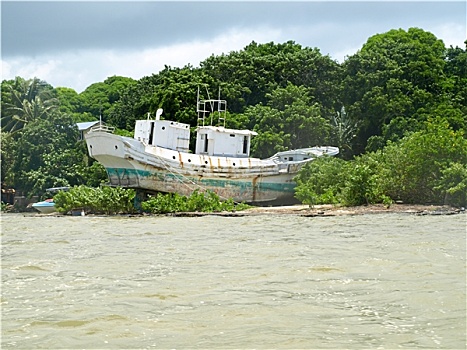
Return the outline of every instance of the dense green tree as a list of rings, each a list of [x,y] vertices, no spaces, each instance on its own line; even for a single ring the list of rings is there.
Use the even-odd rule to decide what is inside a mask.
[[[13,141],[11,137],[3,140],[8,142],[7,146],[8,155],[2,154],[2,178],[8,186],[13,187],[29,196],[43,194],[47,187],[67,186],[88,183],[99,184],[105,177],[105,170],[97,163],[93,165],[94,161],[90,159],[82,142],[78,142],[78,131],[72,119],[67,115],[56,112],[43,119],[34,120],[26,125]],[[6,162],[4,168],[4,158]]]
[[[84,113],[86,112],[92,115],[96,119],[102,118],[105,122],[108,119],[114,104],[118,101],[125,90],[136,83],[136,80],[130,78],[117,76],[107,78],[104,82],[95,83],[86,88],[79,96],[81,101],[80,108],[76,112]]]
[[[205,89],[207,77],[201,71],[190,66],[186,66],[180,69],[167,67],[157,75],[153,77],[155,88],[149,100],[149,107],[148,112],[155,114],[158,108],[164,109],[164,118],[174,120],[193,125],[197,125],[196,101],[197,101],[198,88],[200,87],[201,99],[218,98],[217,94],[214,96],[208,96]]]
[[[447,120],[440,118],[428,120],[420,130],[413,133],[402,139],[400,143],[391,143],[385,148],[384,161],[385,165],[381,181],[385,193],[392,198],[409,203],[432,203],[443,204],[447,191],[451,188],[448,169],[459,166],[467,167],[467,141],[462,130],[454,131]],[[450,184],[450,188],[443,187],[442,183]],[[465,183],[466,179],[459,179]]]
[[[71,88],[63,87],[59,87],[55,89],[60,106],[59,109],[62,113],[70,114],[80,112],[82,109],[82,101],[79,94],[75,90]]]
[[[277,152],[287,150],[290,143],[290,135],[285,133],[282,126],[282,120],[281,111],[274,109],[269,106],[256,105],[245,109],[244,117],[250,121],[256,119],[257,121],[255,130],[259,133],[251,140],[251,152],[254,157],[263,158],[271,156]]]
[[[312,102],[309,96],[308,89],[302,86],[298,87],[290,83],[285,87],[274,90],[271,94],[267,94],[268,101],[266,106],[258,105],[248,108],[243,115],[249,122],[249,127],[258,132],[258,136],[255,137],[252,142],[252,151],[255,156],[260,157],[271,156],[273,152],[297,148],[301,148],[325,144],[329,140],[332,127],[329,121],[322,117],[320,105]]]
[[[445,50],[443,42],[430,33],[417,28],[411,28],[407,31],[400,29],[372,36],[355,55],[349,57],[344,64],[345,76],[343,83],[342,100],[348,111],[359,122],[360,128],[357,141],[360,147],[357,151],[362,152],[367,140],[372,136],[382,136],[382,127],[398,117],[407,119],[418,118],[417,112],[428,105],[433,106],[438,100],[438,96],[442,93],[444,84]]]
[[[442,105],[437,107],[439,109],[451,109],[449,122],[454,129],[464,129],[465,134],[467,134],[467,40],[466,40],[464,49],[451,47],[446,50],[446,64],[444,72],[446,77],[443,96],[442,97]]]
[[[16,141],[13,134],[9,132],[0,131],[1,139],[0,156],[1,156],[0,160],[1,168],[1,180],[2,186],[5,182],[5,179],[15,160],[15,156],[14,152],[16,147]]]
[[[154,115],[158,107],[164,110],[164,118],[180,121],[193,125],[197,125],[196,102],[198,87],[201,88],[202,99],[217,98],[220,89],[220,97],[228,101],[228,109],[232,114],[229,122],[242,128],[243,119],[239,122],[234,120],[237,114],[244,112],[245,108],[261,103],[265,105],[268,100],[267,94],[271,93],[277,88],[284,88],[289,84],[305,86],[312,102],[318,102],[321,115],[329,120],[334,113],[334,107],[338,105],[339,77],[340,66],[327,56],[322,56],[317,49],[304,48],[293,42],[282,44],[257,44],[253,42],[243,50],[219,56],[211,56],[201,63],[199,69],[188,65],[182,68],[165,67],[161,72],[141,79],[122,93],[119,100],[111,110],[107,121],[118,127],[132,130],[136,119],[145,118],[148,112]],[[205,87],[212,94],[207,96]]]
[[[466,40],[464,49],[458,47],[454,48],[452,46],[446,50],[446,63],[444,71],[447,78],[445,89],[445,93],[449,96],[449,99],[462,108],[464,114],[467,114],[467,40]]]
[[[226,92],[226,99],[231,100],[231,110],[235,113],[243,112],[246,107],[261,103],[266,105],[267,99],[266,95],[278,88],[285,88],[288,83],[299,86],[303,85],[309,88],[309,92],[324,109],[331,109],[337,104],[338,84],[340,66],[328,56],[322,56],[318,49],[304,48],[292,41],[281,44],[270,43],[264,44],[251,43],[242,50],[232,52],[227,55],[212,56],[200,63],[201,68],[216,81],[223,82],[228,86],[222,91]]]
[[[193,126],[197,125],[197,118],[196,107],[198,88],[200,88],[201,95],[200,99],[218,98],[217,94],[219,87],[214,85],[211,78],[198,69],[189,65],[182,68],[172,68],[167,66],[160,72],[149,77],[144,77],[136,84],[128,88],[123,94],[112,110],[108,121],[120,128],[125,128],[133,131],[135,120],[147,118],[147,112],[153,117],[159,108],[163,109],[163,113],[162,118],[187,123]],[[206,90],[216,95],[207,95]]]
[[[129,86],[121,92],[120,98],[109,111],[109,115],[106,122],[120,129],[133,130],[134,128],[135,120],[142,119],[149,112],[149,104],[148,102],[154,90],[154,85],[150,77],[143,77],[133,85]]]

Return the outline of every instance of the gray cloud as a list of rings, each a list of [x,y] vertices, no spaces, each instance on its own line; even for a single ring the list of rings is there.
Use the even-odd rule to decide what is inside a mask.
[[[448,20],[455,22],[465,20],[465,3],[459,2],[86,2],[30,2],[2,1],[2,57],[23,56],[31,56],[62,51],[86,49],[141,49],[185,42],[197,39],[207,39],[231,28],[254,28],[261,26],[280,29],[296,36],[289,38],[305,46],[319,47],[323,45],[340,46],[349,42],[353,33],[358,36],[360,28],[371,27],[377,31],[393,28],[427,25]],[[313,28],[319,32],[307,31],[306,28]],[[318,25],[326,29],[318,31]],[[367,38],[368,32],[360,34]],[[302,26],[305,31],[296,30]]]
[[[273,41],[277,43],[293,40],[303,46],[319,48],[321,52],[339,61],[359,50],[370,36],[393,29],[417,27],[430,31],[449,45],[453,44],[464,47],[463,43],[466,38],[466,2],[455,2],[355,1],[330,1],[238,2],[226,1],[180,2],[154,1],[136,2],[108,1],[95,2],[85,1],[1,1],[2,79],[11,79],[18,75],[27,78],[38,77],[55,86],[66,86],[81,91],[94,82],[103,81],[107,76],[117,75],[128,76],[137,79],[157,72],[166,66],[181,67],[189,63],[195,66],[212,54],[217,55],[239,50],[253,41],[260,43]]]

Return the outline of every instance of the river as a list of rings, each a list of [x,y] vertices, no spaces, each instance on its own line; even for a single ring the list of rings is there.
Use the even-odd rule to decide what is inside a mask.
[[[157,216],[143,217],[85,217],[2,214],[1,219],[2,248],[1,349],[245,349],[378,349],[413,348],[466,349],[466,215],[422,216],[403,214],[382,214],[327,217],[302,217],[291,215],[264,215],[244,217],[207,216],[194,218]]]

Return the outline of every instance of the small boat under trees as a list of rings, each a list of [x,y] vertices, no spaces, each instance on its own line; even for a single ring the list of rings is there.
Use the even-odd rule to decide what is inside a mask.
[[[30,206],[35,209],[41,213],[45,214],[49,214],[53,213],[57,211],[55,207],[55,203],[54,203],[53,199],[46,199],[46,200],[39,202],[34,203]]]
[[[197,111],[198,115],[195,151],[189,152],[190,134],[190,125],[173,121],[161,119],[162,109],[158,110],[154,119],[137,120],[133,138],[115,135],[112,128],[99,123],[88,130],[85,136],[89,154],[104,166],[107,172],[111,186],[118,186],[140,190],[149,193],[163,192],[168,193],[176,193],[189,196],[195,189],[214,191],[222,200],[231,198],[236,201],[256,204],[267,203],[283,204],[294,201],[295,177],[302,166],[320,156],[333,156],[339,153],[339,148],[329,146],[305,148],[280,152],[266,159],[250,158],[250,142],[256,131],[229,129],[225,127],[227,104],[225,100],[217,99],[200,100],[198,91]]]

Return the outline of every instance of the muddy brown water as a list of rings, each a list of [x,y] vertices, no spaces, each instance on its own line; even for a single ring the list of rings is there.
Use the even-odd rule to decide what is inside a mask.
[[[181,349],[192,348],[215,349],[241,348],[322,349],[376,349],[417,348],[466,349],[466,215],[440,216],[421,216],[405,214],[384,214],[325,217],[304,217],[289,215],[267,215],[244,217],[63,217],[15,214],[3,214],[1,218],[2,248],[1,349]]]

